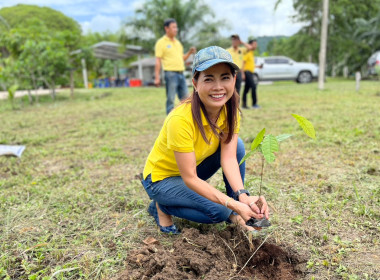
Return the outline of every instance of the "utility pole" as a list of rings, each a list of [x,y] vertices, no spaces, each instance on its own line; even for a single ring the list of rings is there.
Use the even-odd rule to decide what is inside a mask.
[[[328,33],[327,35],[328,27],[328,18],[329,10],[328,12],[329,4],[329,0],[323,0],[323,14],[322,18],[321,39],[320,43],[319,62],[319,69],[318,84],[318,88],[321,90],[325,89],[324,88],[325,72],[326,64],[326,55],[327,41]]]

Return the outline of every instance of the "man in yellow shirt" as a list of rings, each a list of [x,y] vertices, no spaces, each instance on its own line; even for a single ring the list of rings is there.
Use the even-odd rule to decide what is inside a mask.
[[[185,62],[191,54],[196,52],[195,47],[191,47],[185,55],[183,52],[183,47],[180,41],[175,38],[178,32],[178,27],[175,19],[169,18],[164,21],[165,35],[156,42],[155,49],[156,62],[155,65],[155,85],[160,86],[160,77],[161,63],[163,68],[166,87],[166,93],[167,97],[166,106],[166,113],[168,114],[174,107],[175,94],[177,93],[179,99],[182,100],[188,96],[188,92],[185,78],[183,72],[185,68],[184,60]]]
[[[242,81],[246,78],[245,77],[243,69],[244,63],[244,56],[248,51],[252,50],[252,46],[240,40],[240,36],[236,34],[232,34],[234,35],[231,35],[231,40],[232,46],[226,50],[231,54],[234,63],[239,66],[239,70],[236,77],[236,82],[235,87],[238,93],[239,95]],[[242,48],[241,45],[245,45]]]
[[[247,95],[250,89],[251,89],[252,97],[252,108],[256,109],[261,107],[257,104],[256,88],[257,86],[254,81],[253,76],[255,65],[254,50],[256,50],[257,46],[257,40],[255,39],[251,39],[247,42],[252,48],[252,50],[248,51],[244,56],[243,61],[244,59],[244,64],[245,84],[242,99],[242,106],[243,108],[248,109],[247,102]]]

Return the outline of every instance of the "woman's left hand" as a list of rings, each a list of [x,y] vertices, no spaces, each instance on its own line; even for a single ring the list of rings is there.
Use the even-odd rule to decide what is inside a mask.
[[[264,196],[259,196],[261,197],[255,196],[244,196],[246,197],[241,196],[239,200],[240,200],[240,202],[244,203],[251,207],[251,208],[255,213],[259,214],[263,214],[265,217],[265,218],[269,219],[269,209],[268,205]],[[256,203],[259,201],[259,198],[261,203],[258,204],[262,204],[261,208],[258,207]]]

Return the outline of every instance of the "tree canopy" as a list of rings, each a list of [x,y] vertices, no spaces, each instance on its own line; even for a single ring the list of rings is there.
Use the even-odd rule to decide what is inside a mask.
[[[43,22],[49,32],[65,32],[65,45],[71,49],[77,49],[81,34],[81,28],[79,24],[73,19],[67,16],[60,12],[55,10],[48,7],[41,7],[34,5],[29,5],[20,4],[10,7],[5,7],[0,10],[0,19],[3,18],[9,26],[11,28],[27,28],[31,24],[31,20],[39,19],[42,23]]]
[[[351,72],[359,70],[364,64],[373,51],[380,48],[379,34],[380,0],[335,0],[330,3],[327,55],[328,70],[332,72],[342,72],[343,67],[347,66]],[[278,54],[287,55],[297,60],[306,60],[318,62],[319,44],[321,30],[322,2],[318,0],[293,0],[293,6],[296,12],[292,20],[305,24],[300,31],[288,39],[284,39],[271,43],[270,50],[271,54]],[[281,0],[278,0],[276,5],[280,5]]]
[[[65,32],[50,32],[43,22],[37,19],[31,19],[28,26],[11,28],[8,32],[2,32],[0,35],[0,45],[5,47],[9,55],[0,59],[0,65],[3,65],[1,76],[3,87],[8,88],[16,84],[28,89],[35,88],[43,83],[51,89],[53,98],[55,97],[55,85],[67,77],[67,71],[69,67],[69,49],[65,46],[66,38]]]
[[[186,1],[176,0],[147,0],[143,6],[135,11],[135,16],[126,21],[126,26],[129,34],[134,34],[126,37],[131,41],[143,43],[146,48],[152,49],[156,40],[164,34],[164,30],[163,23],[165,19],[170,18],[176,19],[179,30],[178,35],[178,39],[187,47],[191,45],[195,45],[199,48],[212,44],[216,44],[220,42],[225,45],[225,40],[219,33],[219,28],[226,25],[225,23],[214,19],[214,13],[212,9],[201,0],[190,0]]]

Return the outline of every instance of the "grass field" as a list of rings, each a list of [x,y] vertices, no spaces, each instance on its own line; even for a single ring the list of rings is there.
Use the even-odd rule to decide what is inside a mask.
[[[0,144],[21,144],[27,146],[21,159],[0,157],[0,279],[110,279],[122,270],[129,251],[140,247],[144,238],[150,234],[168,247],[175,238],[159,234],[153,220],[146,212],[148,198],[137,179],[165,117],[165,94],[163,88],[128,88],[118,89],[77,90],[74,100],[69,99],[69,92],[60,93],[56,102],[50,101],[49,97],[42,97],[37,105],[27,105],[27,99],[16,100],[16,110],[12,110],[8,100],[0,101]],[[293,137],[282,144],[275,163],[266,166],[264,176],[264,194],[272,207],[273,238],[276,243],[294,249],[308,259],[304,279],[380,279],[380,82],[362,82],[360,93],[356,92],[354,81],[328,80],[325,91],[318,91],[316,83],[301,85],[290,82],[282,82],[258,87],[260,110],[244,110],[240,136],[245,141],[247,149],[254,136],[263,128],[273,134],[292,133]],[[247,161],[247,188],[256,193],[261,160],[256,156]],[[313,123],[317,132],[317,140],[307,139],[290,113],[302,115]],[[222,180],[219,172],[210,182],[221,188]]]

